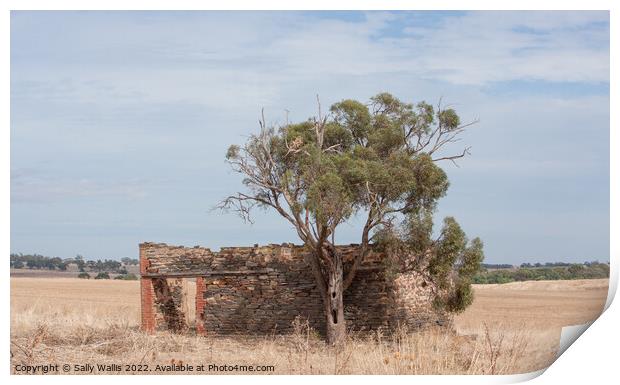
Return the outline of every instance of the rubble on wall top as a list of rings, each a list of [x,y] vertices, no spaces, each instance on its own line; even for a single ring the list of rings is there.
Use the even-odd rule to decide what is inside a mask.
[[[226,246],[220,247],[220,251],[229,250],[248,250],[260,248],[278,248],[282,247],[295,248],[302,248],[306,245],[299,245],[288,242],[284,242],[280,244],[274,243],[267,244],[265,245],[255,244],[252,246]],[[162,247],[184,249],[182,248],[193,249],[204,249],[210,251],[212,250],[209,248],[198,245],[191,247],[186,247],[182,245],[168,245],[167,243],[159,242],[143,242],[138,245],[141,247]],[[351,243],[349,244],[344,244],[336,245],[336,247],[357,247],[361,245],[358,243]]]

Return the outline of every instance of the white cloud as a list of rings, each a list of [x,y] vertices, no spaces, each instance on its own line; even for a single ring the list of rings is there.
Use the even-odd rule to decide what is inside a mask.
[[[69,24],[80,28],[80,34],[52,36],[48,49],[59,49],[68,58],[59,65],[53,65],[59,58],[49,53],[50,69],[38,68],[37,73],[15,70],[17,82],[28,72],[28,81],[46,81],[56,93],[65,92],[85,100],[144,98],[145,102],[192,101],[219,108],[235,108],[248,102],[265,105],[280,98],[280,84],[288,82],[312,82],[322,77],[378,77],[396,73],[455,84],[480,86],[495,82],[530,80],[553,82],[609,82],[608,26],[598,24],[609,21],[606,12],[471,12],[463,15],[444,17],[431,24],[421,25],[407,14],[367,13],[363,22],[303,17],[297,13],[240,13],[202,14],[184,19],[176,17],[153,17],[140,23],[122,19],[112,24],[105,18],[96,18],[89,23],[75,16],[69,17]],[[402,31],[393,36],[384,34],[386,27]],[[62,77],[74,78],[72,84]],[[39,92],[50,92],[43,87]]]
[[[51,175],[45,175],[36,170],[18,169],[11,172],[11,201],[16,202],[53,202],[61,200],[69,200],[80,198],[100,199],[105,198],[120,198],[130,200],[143,199],[146,195],[146,188],[147,182],[143,180],[105,181],[89,178],[55,177]]]

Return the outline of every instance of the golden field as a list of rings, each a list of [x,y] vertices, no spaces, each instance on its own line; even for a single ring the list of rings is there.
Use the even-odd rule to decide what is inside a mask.
[[[545,281],[512,283],[500,285],[475,285],[475,299],[473,305],[455,319],[454,332],[432,329],[417,333],[398,333],[391,338],[379,332],[352,335],[344,346],[338,349],[327,346],[301,322],[296,325],[296,331],[293,335],[239,338],[203,337],[162,332],[148,336],[139,330],[140,304],[139,281],[97,280],[83,280],[72,278],[21,278],[11,277],[11,371],[17,373],[15,365],[70,364],[69,374],[75,374],[74,365],[121,364],[121,369],[113,367],[99,373],[95,367],[93,374],[125,374],[149,367],[149,374],[163,374],[154,365],[187,364],[198,365],[202,364],[256,366],[274,366],[270,374],[504,374],[528,372],[544,368],[553,362],[558,349],[561,327],[593,321],[601,313],[607,296],[608,280]],[[251,374],[242,367],[236,372],[209,371],[204,374]],[[143,365],[126,369],[125,364]]]

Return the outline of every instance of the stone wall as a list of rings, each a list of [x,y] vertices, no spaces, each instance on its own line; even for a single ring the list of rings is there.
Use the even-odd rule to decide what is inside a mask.
[[[316,330],[323,333],[325,326],[322,301],[307,261],[309,254],[306,248],[289,244],[246,247],[224,247],[218,253],[202,247],[190,248],[153,243],[142,243],[140,247],[140,262],[142,278],[142,328],[147,331],[166,329],[181,332],[190,328],[183,305],[185,296],[184,279],[196,276],[196,333],[201,334],[260,334],[289,332],[296,317],[307,319]],[[449,318],[432,309],[430,285],[421,276],[414,274],[388,274],[382,261],[382,255],[372,252],[359,268],[354,281],[344,295],[345,313],[348,328],[354,330],[392,329],[400,325],[415,328],[449,322]],[[357,253],[357,245],[338,246],[346,267]]]

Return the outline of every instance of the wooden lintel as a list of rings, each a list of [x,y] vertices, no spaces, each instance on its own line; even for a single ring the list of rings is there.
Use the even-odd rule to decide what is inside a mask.
[[[144,278],[187,278],[204,277],[218,275],[254,275],[267,274],[276,270],[269,268],[263,268],[265,269],[247,270],[219,270],[215,271],[211,270],[207,271],[191,271],[169,272],[145,273],[140,276]],[[360,271],[365,271],[380,270],[381,268],[377,266],[362,266],[357,269]]]
[[[180,278],[203,277],[217,275],[248,275],[265,274],[273,272],[275,270],[267,268],[268,269],[248,270],[229,270],[207,271],[192,271],[170,272],[146,273],[141,275],[142,277],[147,278]]]

